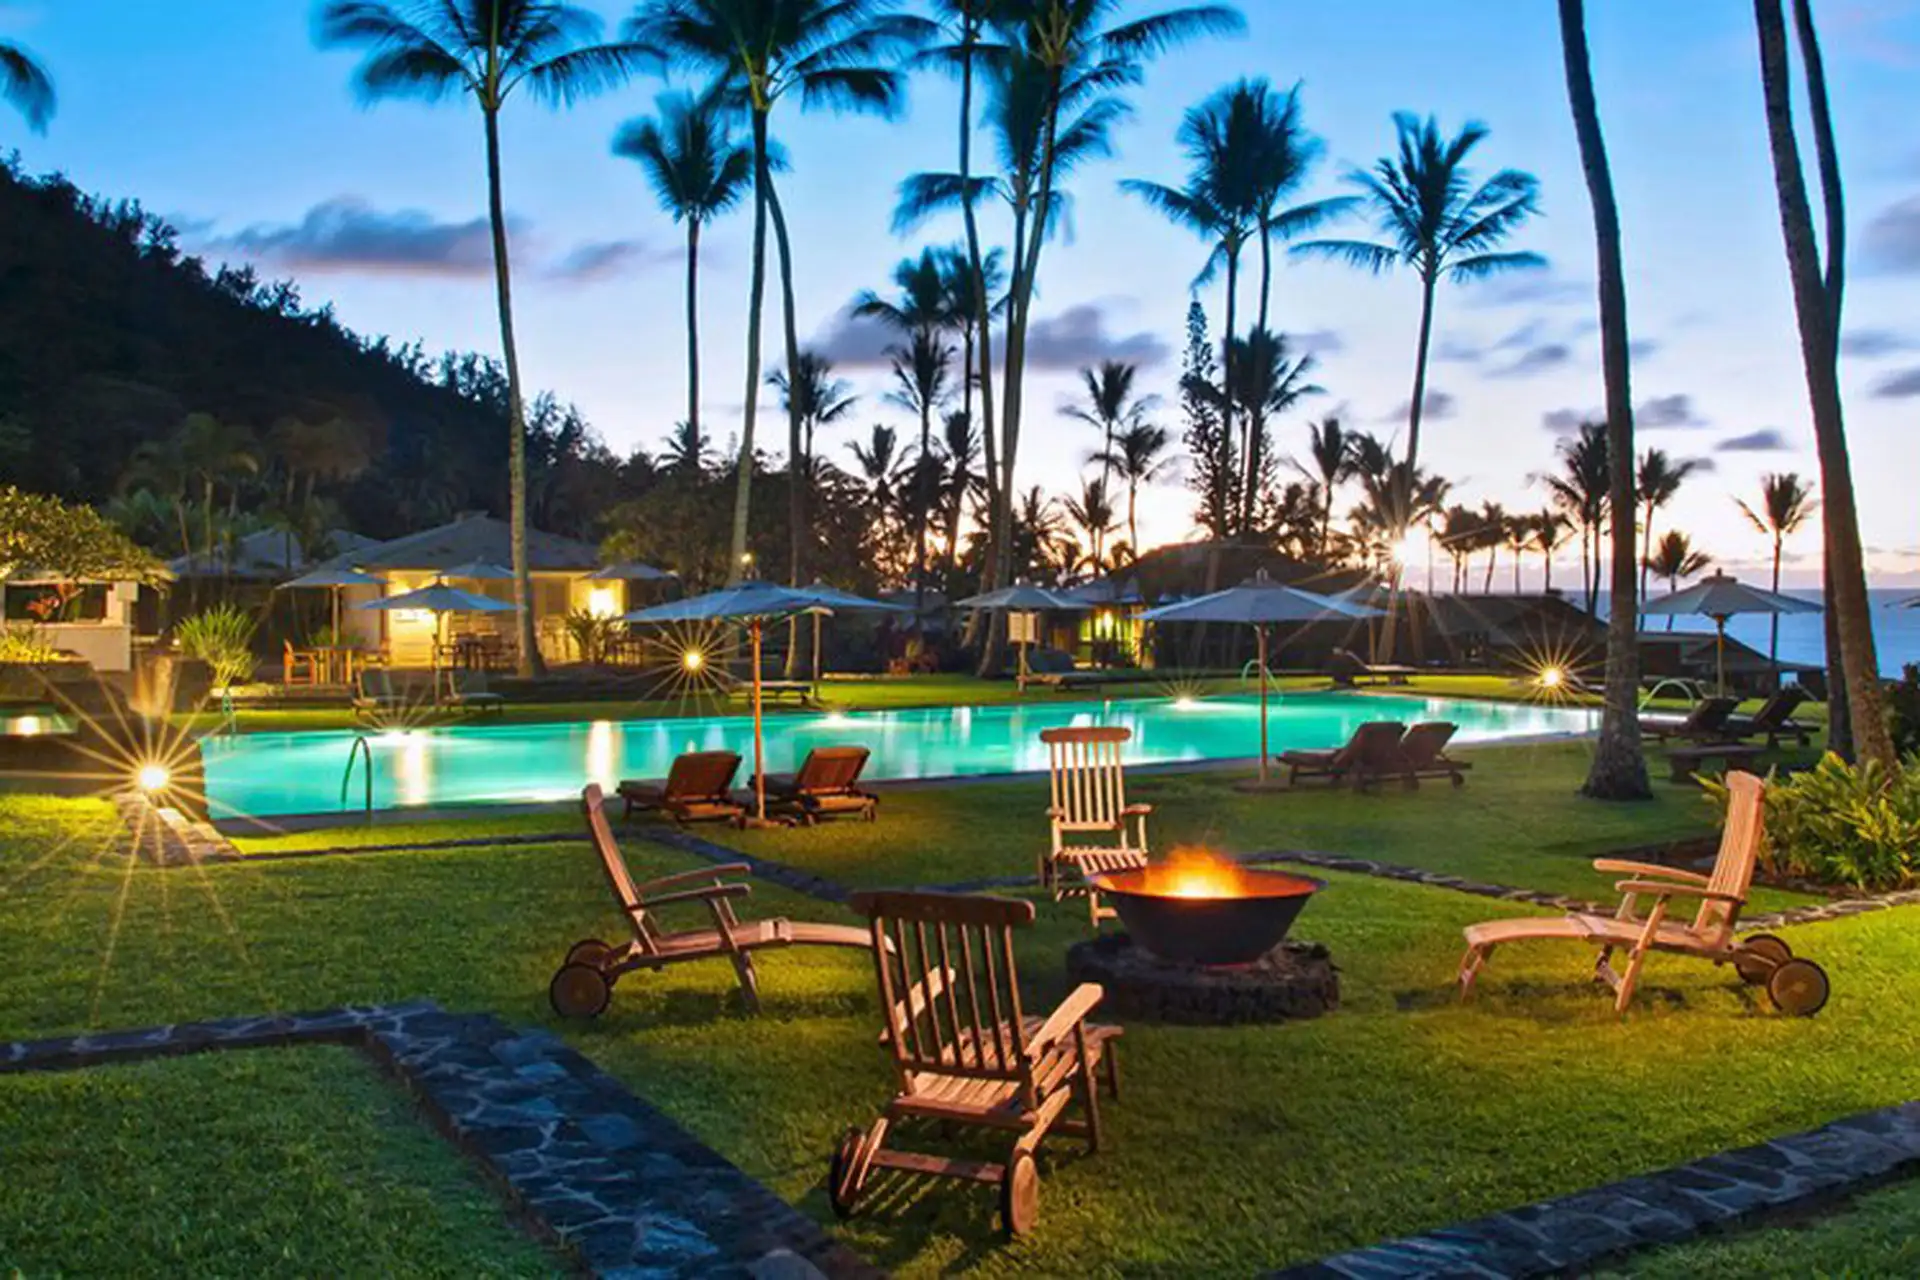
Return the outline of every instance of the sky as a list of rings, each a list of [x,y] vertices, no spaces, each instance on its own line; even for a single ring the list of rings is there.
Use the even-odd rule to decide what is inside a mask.
[[[1075,174],[1070,232],[1048,247],[1041,271],[1019,483],[1075,489],[1095,433],[1064,414],[1083,364],[1131,358],[1178,438],[1174,393],[1187,303],[1207,248],[1118,189],[1125,177],[1179,183],[1187,169],[1173,138],[1184,110],[1242,75],[1300,87],[1305,119],[1327,152],[1300,199],[1341,194],[1344,174],[1390,149],[1394,110],[1436,114],[1449,133],[1471,118],[1489,126],[1477,171],[1516,166],[1539,176],[1542,211],[1510,244],[1548,257],[1548,270],[1441,291],[1421,461],[1455,482],[1454,500],[1537,510],[1558,439],[1601,406],[1591,221],[1565,98],[1554,5],[1538,0],[1371,0],[1364,8],[1315,0],[1241,0],[1247,34],[1170,53],[1152,65],[1110,159]],[[17,146],[29,170],[60,169],[86,189],[139,200],[178,225],[189,250],[297,280],[308,305],[331,302],[349,327],[443,348],[496,352],[480,119],[468,104],[360,106],[349,88],[354,54],[315,48],[306,0],[0,0],[0,36],[26,45],[55,75],[60,112],[44,138],[0,113],[0,146]],[[1587,6],[1597,88],[1623,219],[1640,442],[1704,464],[1659,522],[1684,531],[1735,573],[1763,572],[1769,546],[1734,506],[1770,471],[1818,475],[1762,115],[1751,7],[1740,0],[1600,0]],[[511,105],[503,134],[522,364],[530,383],[578,404],[613,449],[655,448],[685,409],[682,233],[656,205],[637,166],[610,153],[620,123],[649,112],[663,82],[646,79],[560,114],[525,99]],[[1842,374],[1864,539],[1874,586],[1920,585],[1920,308],[1920,0],[1818,0],[1849,204],[1850,262]],[[889,229],[898,183],[912,171],[953,169],[957,96],[950,84],[920,76],[900,121],[804,114],[784,103],[774,125],[792,163],[780,187],[793,231],[800,334],[833,354],[863,396],[858,410],[819,445],[850,467],[846,446],[875,422],[914,425],[880,397],[887,377],[872,334],[848,323],[845,306],[862,289],[886,291],[897,260],[961,235],[955,219],[898,239]],[[1308,423],[1330,414],[1389,438],[1403,430],[1419,313],[1414,279],[1288,260],[1276,276],[1273,323],[1317,357],[1324,394],[1274,425],[1281,453],[1303,453]],[[743,401],[750,220],[743,212],[708,228],[702,247],[703,418],[717,440],[737,432]],[[1188,537],[1193,503],[1177,482],[1142,496],[1143,543]],[[1811,529],[1788,544],[1787,583],[1817,581],[1818,535]],[[762,442],[784,441],[784,418],[763,392]],[[766,368],[780,364],[778,305],[768,306]],[[1219,334],[1223,288],[1200,291]],[[612,24],[630,9],[586,0]],[[1009,230],[989,216],[982,231],[1003,242]]]

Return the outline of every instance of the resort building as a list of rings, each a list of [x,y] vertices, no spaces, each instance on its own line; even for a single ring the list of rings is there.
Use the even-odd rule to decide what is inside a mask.
[[[62,581],[29,571],[0,583],[0,598],[6,628],[27,627],[46,645],[85,660],[96,672],[118,674],[130,672],[133,665],[134,611],[141,584],[133,581]]]

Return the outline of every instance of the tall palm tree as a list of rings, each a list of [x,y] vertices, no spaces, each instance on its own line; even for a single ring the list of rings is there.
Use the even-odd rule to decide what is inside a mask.
[[[16,107],[26,119],[30,128],[37,133],[44,133],[57,106],[55,89],[49,73],[32,55],[23,48],[10,42],[0,41],[0,98]]]
[[[933,418],[950,395],[952,349],[941,342],[936,329],[916,329],[907,345],[890,348],[894,386],[886,399],[916,415],[921,425],[917,467],[923,470],[935,462],[931,432]],[[924,601],[930,512],[924,503],[914,503],[913,536],[915,545],[914,576],[917,610]],[[931,484],[931,476],[920,476],[915,493]]]
[[[851,3],[846,0],[648,0],[624,28],[630,42],[657,51],[669,65],[712,77],[751,119],[755,212],[748,319],[746,384],[730,556],[737,574],[744,565],[751,497],[768,227],[770,220],[780,248],[787,365],[796,366],[799,357],[790,245],[773,183],[772,113],[782,99],[797,94],[802,105],[867,112],[890,119],[902,104],[902,79],[892,64],[932,34],[932,25],[880,3]],[[796,452],[802,424],[789,413],[789,452]],[[798,529],[805,511],[790,505],[790,520]]]
[[[1681,581],[1699,574],[1712,565],[1712,558],[1707,553],[1694,549],[1687,535],[1677,530],[1670,530],[1662,536],[1644,563],[1644,568],[1667,583],[1669,592],[1678,591]],[[1674,617],[1668,614],[1665,630],[1672,631],[1674,627]]]
[[[661,95],[657,100],[658,118],[632,121],[622,127],[613,144],[614,153],[641,163],[663,209],[687,228],[686,314],[688,373],[688,407],[686,421],[696,455],[700,450],[700,372],[698,306],[698,273],[701,230],[708,223],[737,206],[752,181],[753,152],[734,138],[719,90],[711,89],[697,98],[683,90]]]
[[[1598,572],[1601,555],[1601,537],[1611,509],[1610,441],[1606,423],[1582,423],[1577,436],[1562,440],[1557,447],[1561,460],[1561,471],[1536,477],[1546,485],[1553,504],[1560,509],[1580,532],[1584,596],[1588,613],[1597,616]]]
[[[1332,514],[1339,486],[1357,474],[1356,440],[1337,418],[1330,417],[1317,424],[1309,424],[1308,458],[1312,467],[1294,461],[1294,468],[1317,485],[1321,494],[1322,506],[1316,543],[1316,556],[1326,561],[1331,532]]]
[[[946,547],[946,588],[949,600],[954,599],[961,540],[961,528],[969,501],[983,490],[984,482],[979,466],[981,458],[980,435],[964,411],[948,413],[944,419],[941,451],[945,466],[939,498],[943,516]],[[967,365],[962,365],[962,377],[967,374]]]
[[[1086,535],[1090,551],[1084,561],[1091,575],[1098,576],[1108,567],[1101,550],[1105,537],[1118,524],[1106,480],[1098,477],[1087,477],[1082,480],[1080,494],[1069,495],[1061,501],[1067,515]]]
[[[1089,459],[1101,464],[1103,480],[1115,474],[1127,485],[1126,518],[1130,550],[1136,561],[1141,553],[1137,520],[1137,499],[1140,486],[1151,484],[1170,472],[1174,461],[1164,457],[1172,436],[1166,428],[1143,421],[1135,421],[1115,438],[1112,448]]]
[[[1005,288],[1003,254],[997,247],[986,252],[976,271],[969,247],[964,244],[937,250],[948,326],[961,337],[961,410],[969,424],[976,422],[972,401],[976,386],[982,389],[982,414],[989,416],[986,393],[987,385],[980,376],[975,353],[992,338],[984,330],[996,309],[993,301]]]
[[[1474,541],[1477,548],[1489,553],[1483,584],[1483,594],[1490,594],[1496,566],[1498,550],[1509,543],[1509,530],[1514,520],[1500,504],[1489,500],[1484,502],[1478,515],[1479,524]]]
[[[1554,558],[1559,548],[1564,542],[1570,523],[1566,517],[1552,506],[1548,506],[1532,515],[1527,522],[1531,534],[1530,548],[1541,553],[1543,564],[1543,593],[1553,593],[1552,572]]]
[[[1098,368],[1084,367],[1079,371],[1085,394],[1084,403],[1066,407],[1065,414],[1103,432],[1102,447],[1094,452],[1093,460],[1101,463],[1101,481],[1110,482],[1117,436],[1143,423],[1145,417],[1157,404],[1157,397],[1149,395],[1136,398],[1133,391],[1139,367],[1131,362],[1110,360],[1102,363]],[[1097,558],[1100,548],[1096,544],[1094,551]]]
[[[1323,153],[1321,141],[1302,124],[1298,85],[1283,95],[1275,94],[1263,80],[1253,82],[1252,91],[1257,100],[1259,197],[1256,220],[1261,256],[1260,298],[1256,327],[1269,330],[1273,278],[1272,242],[1290,240],[1348,212],[1359,202],[1357,197],[1339,196],[1287,207],[1283,202],[1302,184]]]
[[[1475,187],[1465,161],[1489,133],[1484,125],[1470,121],[1454,138],[1442,139],[1436,119],[1401,111],[1393,116],[1398,136],[1398,156],[1380,159],[1371,171],[1353,171],[1347,180],[1359,189],[1386,243],[1329,238],[1294,245],[1293,253],[1337,259],[1379,274],[1401,265],[1413,270],[1421,282],[1422,304],[1405,461],[1417,467],[1436,290],[1440,280],[1471,281],[1513,270],[1543,267],[1546,261],[1536,253],[1504,251],[1498,249],[1537,209],[1536,178],[1515,169],[1502,170]]]
[[[1245,438],[1240,462],[1242,478],[1239,526],[1242,532],[1253,532],[1258,501],[1266,490],[1267,422],[1293,408],[1305,397],[1324,394],[1324,388],[1306,381],[1318,364],[1310,354],[1290,359],[1285,337],[1258,328],[1233,343],[1232,378],[1227,384],[1241,413]]]
[[[1700,465],[1698,461],[1683,459],[1675,463],[1663,449],[1649,448],[1640,458],[1636,474],[1636,493],[1642,515],[1641,535],[1646,545],[1654,545],[1654,521],[1656,513],[1675,497],[1683,483]],[[1643,560],[1639,590],[1642,597],[1646,595],[1648,569]]]
[[[1504,525],[1504,542],[1511,554],[1514,595],[1518,596],[1522,590],[1522,558],[1525,552],[1533,548],[1536,536],[1535,516],[1523,514],[1508,515]]]
[[[1771,587],[1775,592],[1779,591],[1784,542],[1799,531],[1813,515],[1819,505],[1808,482],[1793,472],[1764,474],[1761,480],[1761,499],[1757,508],[1740,499],[1735,500],[1741,512],[1756,530],[1771,539],[1772,549]],[[1779,620],[1776,614],[1770,618],[1769,661],[1777,662]]]
[[[318,29],[322,45],[363,47],[367,55],[355,74],[356,91],[365,102],[405,96],[435,102],[456,95],[471,96],[483,117],[497,308],[508,387],[510,518],[520,674],[535,675],[545,670],[535,639],[527,534],[526,411],[513,319],[508,233],[504,207],[499,117],[519,88],[551,106],[563,106],[623,83],[649,59],[646,51],[630,43],[601,43],[601,20],[584,9],[560,0],[325,0]]]
[[[837,424],[850,414],[858,401],[850,382],[835,377],[833,363],[819,352],[803,349],[793,375],[786,370],[777,370],[768,376],[767,383],[781,393],[782,405],[798,416],[803,424],[801,452],[791,463],[808,483],[812,483],[816,460],[814,438],[817,428]]]
[[[1824,510],[1826,583],[1843,661],[1849,718],[1859,756],[1892,771],[1898,757],[1883,712],[1883,695],[1867,594],[1864,561],[1837,370],[1839,295],[1836,263],[1823,275],[1795,127],[1785,26],[1780,0],[1754,0],[1764,103],[1780,213],[1819,460]],[[1816,143],[1823,155],[1822,173],[1830,211],[1839,203],[1838,164],[1831,161],[1831,131],[1816,128]],[[1824,116],[1828,105],[1821,91],[1818,111]],[[1803,28],[1813,30],[1810,13]]]

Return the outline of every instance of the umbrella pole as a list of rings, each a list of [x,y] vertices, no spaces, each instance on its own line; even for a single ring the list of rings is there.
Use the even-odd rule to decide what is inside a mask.
[[[749,623],[752,670],[752,698],[754,725],[755,787],[757,820],[763,824],[766,820],[763,719],[761,672],[761,646],[762,636],[761,621],[755,617]]]
[[[1256,625],[1257,655],[1260,671],[1260,695],[1259,704],[1260,726],[1260,746],[1259,779],[1263,785],[1268,781],[1268,685],[1266,631],[1264,625]]]
[[[822,674],[821,643],[822,631],[821,614],[816,610],[813,614],[812,659],[812,697],[815,702],[819,702]]]
[[[1724,646],[1726,617],[1716,615],[1716,667],[1717,695],[1723,697],[1727,694],[1724,676]]]

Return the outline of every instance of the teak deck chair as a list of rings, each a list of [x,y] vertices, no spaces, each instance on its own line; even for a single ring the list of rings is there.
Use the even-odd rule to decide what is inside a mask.
[[[637,812],[658,811],[680,824],[695,821],[739,818],[745,809],[731,794],[731,786],[741,764],[740,754],[729,751],[686,752],[675,759],[665,782],[620,781],[616,791],[625,803],[624,817],[629,819]]]
[[[655,970],[683,962],[726,957],[734,966],[745,1001],[755,1010],[759,1008],[757,976],[752,956],[757,951],[805,944],[864,948],[872,944],[868,930],[859,926],[791,921],[781,918],[742,923],[734,914],[731,899],[749,896],[751,885],[725,879],[749,873],[746,864],[721,864],[635,884],[605,816],[602,793],[596,784],[584,789],[582,803],[588,829],[611,889],[630,926],[631,941],[621,946],[592,938],[575,943],[549,984],[551,1006],[563,1017],[592,1018],[606,1009],[616,980],[635,969]],[[669,932],[656,919],[664,906],[703,903],[710,916],[711,928]]]
[[[1445,749],[1458,730],[1458,726],[1450,722],[1421,722],[1409,728],[1399,744],[1407,774],[1412,779],[1447,777],[1457,789],[1465,784],[1465,772],[1472,768],[1471,763],[1455,760],[1447,755]]]
[[[833,1208],[844,1219],[856,1210],[874,1168],[967,1179],[999,1186],[1002,1224],[1010,1234],[1022,1234],[1032,1227],[1038,1208],[1037,1146],[1052,1130],[1084,1138],[1095,1152],[1102,1139],[1095,1078],[1103,1072],[1109,1097],[1118,1097],[1117,1028],[1086,1021],[1104,995],[1098,984],[1081,984],[1045,1019],[1023,1013],[1011,931],[1034,921],[1033,904],[1021,900],[924,892],[879,892],[853,894],[852,908],[869,919],[887,1045],[897,1072],[897,1093],[869,1129],[849,1128],[830,1162],[828,1187]],[[911,1120],[997,1130],[1012,1140],[1005,1164],[888,1148],[889,1132]],[[1077,1095],[1084,1119],[1065,1121],[1061,1114]]]
[[[810,825],[829,816],[854,815],[872,821],[877,817],[878,797],[857,785],[872,753],[862,745],[812,748],[797,772],[790,774],[768,774],[764,782],[769,805]]]
[[[503,695],[490,690],[484,670],[461,668],[451,668],[446,671],[447,682],[445,701],[449,707],[477,714],[488,710],[497,715],[502,713],[506,701]]]
[[[406,702],[395,690],[389,670],[383,667],[364,667],[356,674],[354,695],[351,704],[356,720],[377,721],[385,713],[403,710]]]
[[[1738,700],[1730,697],[1716,696],[1705,698],[1694,704],[1683,719],[1675,720],[1641,718],[1638,723],[1641,734],[1663,742],[1673,739],[1694,741],[1721,738],[1727,722],[1738,705]]]
[[[1132,737],[1131,728],[1106,726],[1047,728],[1039,735],[1048,748],[1051,802],[1047,812],[1050,823],[1051,847],[1039,860],[1040,883],[1052,890],[1056,901],[1072,894],[1085,894],[1093,927],[1116,913],[1102,906],[1090,878],[1099,873],[1143,868],[1149,860],[1146,820],[1153,806],[1126,802],[1122,748]],[[1090,845],[1082,842],[1093,836],[1106,836],[1110,842]]]
[[[1752,716],[1731,715],[1724,723],[1721,730],[1728,740],[1740,740],[1765,735],[1768,749],[1777,747],[1781,739],[1791,737],[1798,745],[1809,745],[1812,737],[1812,728],[1791,718],[1801,705],[1810,699],[1810,693],[1796,685],[1787,687],[1772,694]]]
[[[1280,752],[1277,761],[1288,768],[1289,786],[1304,778],[1325,778],[1337,786],[1351,777],[1357,788],[1365,789],[1381,777],[1406,774],[1401,744],[1407,728],[1399,722],[1377,721],[1360,724],[1345,746],[1330,750],[1291,750]]]
[[[1743,982],[1765,986],[1777,1010],[1794,1015],[1811,1016],[1826,1004],[1830,988],[1826,972],[1812,961],[1794,957],[1786,941],[1761,933],[1735,940],[1738,915],[1746,900],[1763,835],[1764,783],[1752,774],[1736,772],[1728,775],[1729,811],[1714,869],[1710,877],[1666,866],[1609,859],[1595,860],[1595,870],[1629,875],[1615,886],[1624,896],[1615,917],[1576,913],[1557,918],[1502,919],[1469,926],[1463,931],[1468,946],[1458,977],[1463,1000],[1470,995],[1476,977],[1496,947],[1508,942],[1538,939],[1570,940],[1599,947],[1594,977],[1615,989],[1617,1013],[1627,1011],[1647,955],[1660,950],[1733,965]],[[1667,918],[1674,897],[1697,897],[1701,903],[1690,924]],[[1630,957],[1623,973],[1611,964],[1614,951],[1625,949]],[[1636,914],[1638,896],[1645,894],[1656,900],[1643,917]]]

